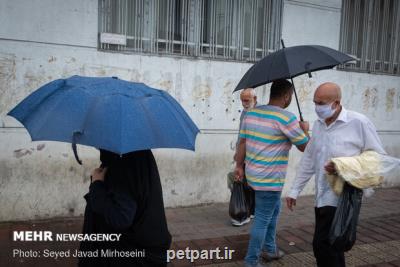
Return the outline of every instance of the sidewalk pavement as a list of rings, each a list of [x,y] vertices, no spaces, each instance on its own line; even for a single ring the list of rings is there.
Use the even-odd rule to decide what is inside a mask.
[[[199,259],[192,263],[188,260],[173,260],[169,267],[196,266],[242,266],[248,243],[250,224],[242,227],[231,227],[228,212],[228,203],[217,203],[203,206],[167,209],[166,212],[169,229],[173,237],[172,249],[176,251],[188,248],[192,250],[213,250],[219,247],[222,252],[226,248],[233,249],[232,259],[228,260],[213,259],[209,260]],[[347,266],[400,266],[400,188],[389,188],[387,189],[378,189],[373,197],[365,199],[361,211],[356,244],[350,252],[346,253]],[[31,250],[41,250],[48,248],[55,250],[73,250],[79,247],[77,242],[12,242],[12,231],[19,230],[45,230],[57,233],[80,233],[82,226],[82,218],[64,218],[38,221],[0,223],[0,266],[76,266],[76,258],[49,259],[45,258],[30,258],[12,257],[13,249]],[[312,251],[312,239],[314,228],[314,201],[312,196],[299,197],[294,212],[289,211],[282,201],[282,211],[279,220],[277,238],[278,246],[287,254],[283,259],[273,262],[268,266],[316,266]]]

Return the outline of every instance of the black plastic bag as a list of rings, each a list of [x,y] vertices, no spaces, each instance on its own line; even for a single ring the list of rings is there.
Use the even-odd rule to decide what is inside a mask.
[[[244,221],[248,216],[248,207],[246,199],[245,191],[244,187],[245,187],[244,183],[235,181],[233,184],[232,194],[231,195],[229,207],[229,214],[231,218],[240,222]]]
[[[342,194],[340,195],[337,208],[334,217],[330,230],[329,237],[330,244],[340,251],[349,251],[353,246],[356,240],[356,230],[361,206],[363,191],[352,186],[347,183],[345,183]]]

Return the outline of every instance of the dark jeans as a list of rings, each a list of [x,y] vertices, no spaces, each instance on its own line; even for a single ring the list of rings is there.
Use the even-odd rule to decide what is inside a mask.
[[[315,229],[313,241],[313,247],[314,255],[316,259],[318,267],[345,267],[345,261],[344,252],[337,250],[329,244],[329,233],[332,222],[336,211],[336,207],[330,206],[323,206],[325,207],[315,208]]]

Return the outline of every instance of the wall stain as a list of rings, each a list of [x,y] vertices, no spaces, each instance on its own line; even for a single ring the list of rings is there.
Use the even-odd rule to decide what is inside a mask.
[[[301,81],[300,79],[300,86],[299,86],[296,88],[298,96],[299,101],[300,103],[304,103],[312,97],[312,93],[313,89],[315,86],[315,81],[309,79],[306,81],[302,79]]]
[[[15,94],[19,93],[16,90],[10,90],[10,88],[14,88],[13,84],[16,80],[16,57],[14,54],[10,54],[0,53],[0,112],[4,111],[9,110],[9,105],[15,101],[13,101]]]
[[[395,93],[395,88],[391,88],[386,91],[386,112],[389,112],[393,111],[394,105],[395,96],[396,92]]]
[[[58,59],[54,56],[50,56],[48,60],[49,64],[50,63],[54,62]]]
[[[46,145],[44,143],[42,144],[37,145],[37,150],[40,151],[44,149]]]
[[[173,81],[171,80],[163,80],[158,83],[158,86],[159,88],[164,90],[168,92],[169,93],[170,93],[173,85]]]
[[[15,158],[19,158],[23,157],[27,155],[31,155],[32,153],[32,151],[27,149],[17,149],[19,150],[14,150],[14,156]]]
[[[397,109],[400,109],[400,92],[398,93],[397,102]]]
[[[364,91],[363,98],[363,108],[366,112],[367,111],[369,110],[370,102],[370,97],[371,93],[369,88],[368,88]]]
[[[2,83],[7,82],[9,83],[10,81],[15,80],[16,76],[16,56],[13,54],[6,54],[0,53],[0,80]]]
[[[378,107],[379,98],[378,95],[378,89],[376,88],[372,88],[371,91],[371,107],[375,109]]]
[[[76,58],[72,57],[71,57],[65,62],[69,64],[69,63],[73,63],[76,62]]]
[[[212,90],[208,84],[198,84],[200,85],[196,85],[193,90],[192,95],[194,99],[194,100],[198,100],[205,99],[211,97],[212,93]]]
[[[182,89],[183,91],[182,82],[182,77],[181,73],[177,72],[175,78],[175,96],[176,100],[180,103],[183,103],[184,100],[182,96]]]
[[[18,88],[18,90],[26,89],[26,88],[31,90],[35,89],[49,81],[46,79],[48,78],[45,74],[44,70],[42,69],[41,69],[37,71],[39,72],[34,72],[30,70],[27,70],[24,75],[23,77],[24,79],[23,86],[21,86],[25,88]]]
[[[223,87],[223,93],[220,99],[220,102],[225,105],[225,112],[227,113],[231,113],[232,111],[233,106],[234,102],[234,96],[232,93],[233,90],[232,85],[233,85],[232,81],[228,80],[229,81],[226,81]]]
[[[130,71],[130,81],[135,82],[141,82],[142,80],[142,76],[138,70],[134,69],[133,69],[131,70]]]
[[[96,75],[101,76],[106,76],[107,75],[106,70],[102,69],[97,69],[96,74]]]
[[[377,109],[379,101],[378,89],[374,87],[372,88],[367,87],[363,94],[363,108],[366,112],[367,111],[371,108],[373,109]]]

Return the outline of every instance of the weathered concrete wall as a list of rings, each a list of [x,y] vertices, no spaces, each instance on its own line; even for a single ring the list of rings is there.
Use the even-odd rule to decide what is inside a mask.
[[[151,86],[166,90],[179,101],[202,131],[197,140],[195,153],[189,151],[166,149],[155,150],[163,185],[166,206],[192,205],[201,203],[227,201],[230,195],[226,187],[226,174],[232,167],[233,150],[241,108],[238,95],[230,93],[250,64],[230,62],[102,52],[97,50],[97,1],[61,1],[39,0],[27,2],[20,0],[10,1],[0,0],[0,24],[5,26],[0,28],[0,148],[0,220],[17,220],[82,214],[84,205],[83,196],[87,190],[89,173],[98,163],[98,152],[93,148],[79,147],[84,163],[83,168],[75,162],[69,145],[55,142],[30,142],[29,136],[19,123],[5,115],[12,107],[41,85],[54,79],[77,74],[91,76],[117,76],[123,79],[143,82]],[[311,79],[305,76],[294,79],[305,118],[313,122],[316,117],[313,111],[312,95],[317,85],[326,81],[335,81],[343,87],[343,102],[346,107],[363,113],[370,117],[377,127],[387,150],[392,155],[400,157],[400,77],[329,70],[315,73]],[[285,1],[283,33],[287,46],[308,43],[315,43],[338,48],[341,1]],[[295,169],[301,155],[299,151],[291,150],[286,192],[294,176]],[[256,89],[261,103],[268,101],[268,87]],[[309,194],[313,192],[313,183],[309,183],[304,193]],[[386,181],[386,186],[400,184],[397,179]],[[293,102],[289,109],[297,114],[296,106]]]

